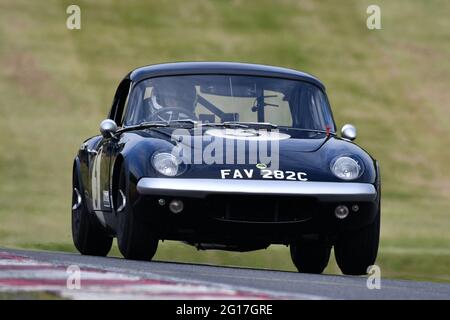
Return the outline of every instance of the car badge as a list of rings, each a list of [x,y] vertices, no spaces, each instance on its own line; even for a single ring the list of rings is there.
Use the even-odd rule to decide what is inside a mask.
[[[266,169],[267,167],[267,165],[263,163],[258,163],[257,165],[256,163],[256,168],[261,169]]]

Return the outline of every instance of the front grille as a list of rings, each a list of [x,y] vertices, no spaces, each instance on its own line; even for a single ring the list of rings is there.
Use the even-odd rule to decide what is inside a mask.
[[[214,218],[227,221],[258,222],[293,222],[305,220],[311,218],[316,203],[315,199],[306,197],[269,196],[237,195],[227,195],[225,196],[217,195],[207,197],[206,204],[208,213]]]

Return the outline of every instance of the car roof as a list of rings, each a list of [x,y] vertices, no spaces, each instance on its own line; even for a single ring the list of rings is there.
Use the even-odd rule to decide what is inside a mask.
[[[131,81],[136,82],[153,77],[177,75],[204,74],[229,74],[240,75],[259,76],[274,77],[311,82],[325,91],[325,85],[318,79],[310,74],[287,68],[264,65],[256,64],[228,62],[177,62],[171,63],[158,64],[140,67],[135,69],[128,74],[126,78],[130,79]]]

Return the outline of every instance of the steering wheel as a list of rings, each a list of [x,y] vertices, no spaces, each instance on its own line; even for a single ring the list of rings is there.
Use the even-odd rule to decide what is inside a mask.
[[[152,114],[151,119],[152,121],[156,121],[163,120],[161,121],[183,120],[188,119],[197,120],[197,118],[195,114],[194,113],[183,108],[177,107],[165,107],[161,109]]]

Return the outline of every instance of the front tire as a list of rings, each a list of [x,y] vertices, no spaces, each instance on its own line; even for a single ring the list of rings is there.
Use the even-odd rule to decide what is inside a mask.
[[[305,240],[300,240],[290,245],[290,251],[292,260],[299,272],[304,273],[309,273],[318,274],[322,273],[328,264],[329,259],[331,250],[331,245],[324,241],[318,240]]]
[[[123,256],[127,259],[146,261],[150,261],[156,252],[159,240],[146,223],[137,219],[136,214],[131,206],[129,192],[129,185],[124,164],[122,164],[118,184],[117,201],[118,207],[122,206],[121,210],[117,214],[117,241],[119,249]]]
[[[362,229],[350,232],[340,235],[334,247],[337,264],[343,273],[347,275],[366,275],[368,267],[374,264],[376,259],[379,245],[380,223],[380,211],[378,210],[377,216],[375,221]]]
[[[76,169],[74,169],[73,176],[72,217],[72,236],[74,244],[78,251],[83,255],[106,256],[109,252],[112,246],[113,238],[107,235],[106,233],[95,219],[96,219],[87,209],[83,192],[83,189],[78,176]]]

